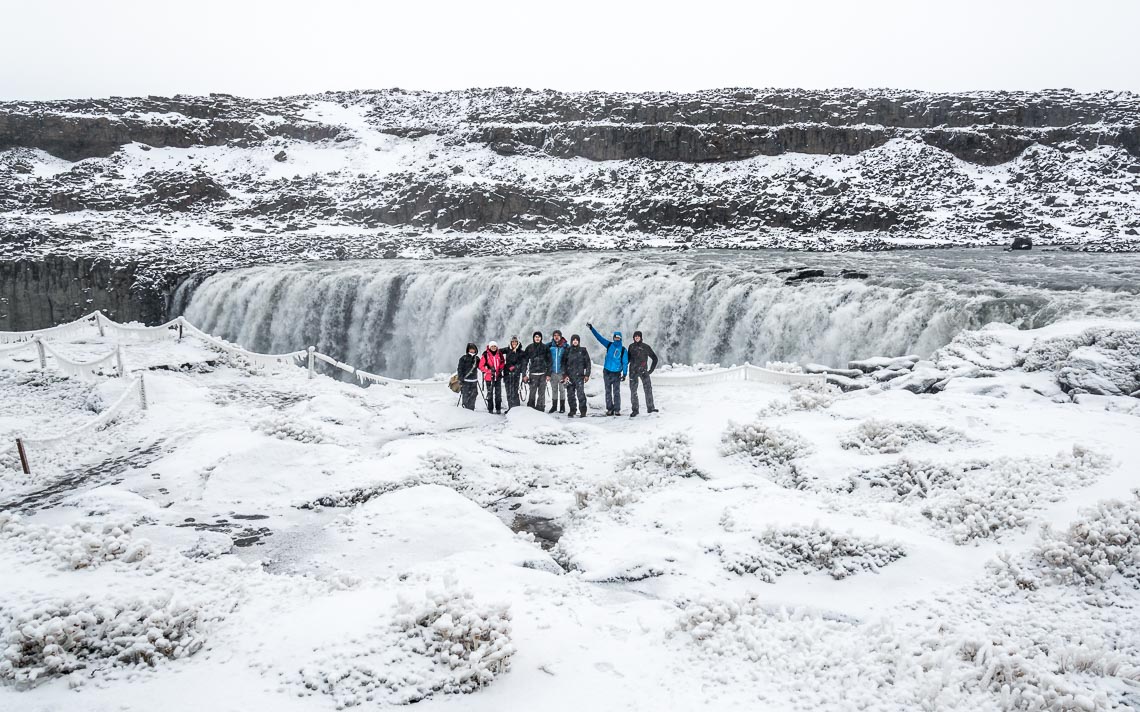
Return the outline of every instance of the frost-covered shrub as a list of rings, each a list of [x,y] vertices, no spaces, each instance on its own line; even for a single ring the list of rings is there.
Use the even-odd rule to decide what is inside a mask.
[[[457,457],[451,452],[444,450],[434,450],[420,456],[421,463],[417,471],[417,479],[419,484],[437,484],[458,489],[462,489],[463,466]]]
[[[981,465],[975,462],[963,463],[938,463],[904,457],[894,463],[862,472],[853,479],[852,489],[864,485],[874,488],[881,488],[890,493],[892,499],[907,500],[914,498],[925,498],[933,490],[941,487],[952,486],[969,470],[980,469]]]
[[[106,667],[118,667],[143,664],[153,666],[162,658],[179,658],[195,653],[204,642],[196,630],[199,613],[195,608],[168,600],[127,599],[107,602],[77,597],[70,599],[35,602],[20,609],[8,609],[0,613],[0,627],[7,645],[0,660],[0,679],[29,682],[82,669],[90,670]]]
[[[916,443],[933,443],[960,442],[966,439],[963,433],[947,426],[934,426],[921,423],[904,422],[870,419],[859,424],[856,428],[841,439],[840,444],[845,449],[855,449],[870,453],[898,453],[909,445]]]
[[[506,604],[482,605],[475,602],[470,591],[449,592],[429,593],[418,599],[401,598],[394,618],[390,625],[371,632],[367,637],[346,640],[315,651],[297,673],[286,677],[306,690],[331,696],[339,708],[369,703],[410,704],[436,694],[473,693],[507,671],[515,649],[511,641],[510,609]]]
[[[1061,580],[1094,583],[1106,581],[1117,573],[1131,579],[1140,578],[1140,490],[1135,490],[1131,499],[1125,501],[1113,500],[1099,502],[1094,508],[1083,510],[1081,519],[1071,524],[1065,532],[1054,532],[1047,524],[1043,529],[1041,540],[1034,554],[1034,559],[1042,564],[1052,576]]]
[[[683,433],[672,433],[657,438],[634,450],[627,452],[619,462],[619,470],[662,470],[668,474],[683,477],[698,476],[703,478],[703,474],[693,462],[691,437]]]
[[[257,422],[253,426],[256,431],[281,440],[289,440],[307,444],[314,444],[324,442],[324,435],[318,430],[287,415],[280,414]]]
[[[760,417],[780,415],[794,411],[816,411],[830,407],[841,393],[839,388],[825,381],[812,381],[790,385],[789,390],[789,399],[774,401],[760,411]]]
[[[774,467],[786,465],[796,458],[809,454],[811,450],[810,444],[795,432],[776,426],[763,423],[740,424],[730,421],[727,429],[721,439],[720,453],[725,456],[742,454],[750,458],[755,465],[765,467]]]
[[[151,550],[151,543],[144,539],[132,540],[133,525],[125,523],[84,521],[67,526],[52,528],[25,524],[20,517],[8,514],[0,514],[0,537],[8,544],[15,547],[26,557],[41,558],[48,557],[58,560],[64,568],[77,569],[97,567],[103,563],[117,560],[129,563],[135,563],[147,557]]]
[[[692,439],[682,433],[674,433],[657,438],[641,447],[626,453],[619,461],[614,470],[577,488],[576,493],[578,509],[590,507],[605,510],[623,507],[639,499],[644,492],[651,490],[676,477],[705,477],[692,461]]]
[[[1075,445],[1071,454],[1063,453],[1053,458],[1027,459],[1003,458],[971,471],[969,477],[960,477],[957,482],[936,488],[934,493],[928,495],[922,514],[940,526],[947,528],[956,543],[999,536],[1002,531],[1025,528],[1030,522],[1030,513],[1043,507],[1046,503],[1060,501],[1068,488],[1090,484],[1107,466],[1109,460]]]
[[[574,432],[556,428],[544,428],[536,431],[531,438],[534,442],[545,445],[554,445],[573,444],[578,442],[578,437]]]
[[[720,557],[726,570],[738,574],[753,574],[769,584],[788,571],[825,571],[835,579],[842,579],[852,574],[864,571],[875,572],[907,554],[901,544],[858,537],[849,533],[838,533],[825,528],[801,526],[781,529],[771,528],[752,537],[758,547],[736,552],[720,551]]]

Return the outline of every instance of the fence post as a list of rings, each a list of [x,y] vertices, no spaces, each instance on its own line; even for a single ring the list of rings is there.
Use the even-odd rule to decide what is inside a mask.
[[[307,350],[307,356],[308,378],[311,379],[314,377],[315,369],[315,346],[309,346]]]
[[[46,358],[44,345],[40,339],[39,335],[33,336],[33,341],[37,349],[41,370],[46,370]]]
[[[183,317],[180,316],[178,319],[178,342],[181,343],[183,336]]]
[[[143,373],[138,373],[139,385],[140,407],[145,412],[148,408],[148,403]]]
[[[16,438],[16,443],[20,461],[21,462],[22,470],[25,475],[31,475],[30,467],[24,445],[21,438]]]
[[[102,320],[102,313],[99,311],[95,311],[95,320],[96,324],[100,337],[105,337],[104,326]]]
[[[125,377],[125,372],[124,365],[121,352],[121,347],[117,345],[115,350],[117,370],[118,370],[118,376],[121,378]]]

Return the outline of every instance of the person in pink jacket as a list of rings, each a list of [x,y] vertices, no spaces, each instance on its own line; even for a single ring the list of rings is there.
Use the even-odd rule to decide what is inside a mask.
[[[499,350],[496,342],[490,341],[478,362],[479,369],[483,374],[486,392],[485,398],[489,412],[502,414],[502,380],[506,365],[504,355]]]

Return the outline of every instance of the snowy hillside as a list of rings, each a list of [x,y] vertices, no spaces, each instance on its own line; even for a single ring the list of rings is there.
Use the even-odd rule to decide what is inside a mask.
[[[29,476],[10,447],[0,457],[0,681],[0,709],[154,709],[326,710],[417,703],[417,709],[823,710],[1126,710],[1140,706],[1140,493],[1136,493],[1140,444],[1140,360],[1140,322],[1072,321],[1026,332],[998,326],[963,333],[928,358],[852,363],[864,388],[846,393],[827,386],[658,379],[659,414],[632,419],[600,417],[600,383],[589,384],[590,416],[579,421],[518,408],[503,416],[460,410],[444,385],[358,387],[287,365],[255,367],[187,334],[81,329],[48,336],[47,368],[41,372],[34,346],[0,345],[0,433],[28,437]],[[109,359],[106,374],[82,378],[64,359],[90,362],[118,345],[128,374],[144,373],[148,410]],[[59,440],[43,440],[95,421],[121,408],[110,424]],[[937,389],[913,387],[933,372],[941,375]]]
[[[947,95],[897,92],[720,90],[693,94],[573,94],[499,89],[455,92],[346,92],[266,100],[223,96],[0,103],[0,245],[6,258],[54,252],[176,265],[180,270],[293,259],[507,253],[553,249],[659,245],[877,249],[899,246],[1006,244],[1015,236],[1092,250],[1132,250],[1140,241],[1140,100],[1128,93],[1077,94],[1070,91]]]

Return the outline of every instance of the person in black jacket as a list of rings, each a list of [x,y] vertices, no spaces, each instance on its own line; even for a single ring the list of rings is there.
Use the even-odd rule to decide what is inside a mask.
[[[525,352],[520,343],[517,336],[512,336],[508,350],[504,350],[506,369],[506,378],[507,400],[508,409],[521,405],[520,392],[520,383],[526,367],[526,359]]]
[[[633,342],[628,348],[630,389],[632,405],[631,417],[637,416],[639,412],[638,390],[640,381],[644,388],[647,409],[649,413],[658,412],[654,405],[652,386],[650,376],[658,364],[658,357],[650,346],[643,341],[642,331],[634,331]],[[651,359],[653,365],[648,365]]]
[[[580,417],[586,417],[586,398],[583,385],[589,381],[591,368],[591,359],[585,348],[580,345],[580,337],[576,334],[571,337],[570,346],[562,356],[563,381],[566,385],[567,397],[569,405],[569,412],[567,417],[574,417],[576,409]]]
[[[551,356],[549,348],[543,341],[543,336],[541,332],[535,331],[532,338],[532,344],[528,345],[525,354],[527,362],[525,374],[523,380],[529,384],[530,388],[527,405],[540,411],[544,411],[545,405],[546,384],[549,378]]]
[[[461,385],[461,402],[463,407],[474,411],[478,390],[478,349],[475,343],[467,343],[466,352],[459,360],[457,370]]]

